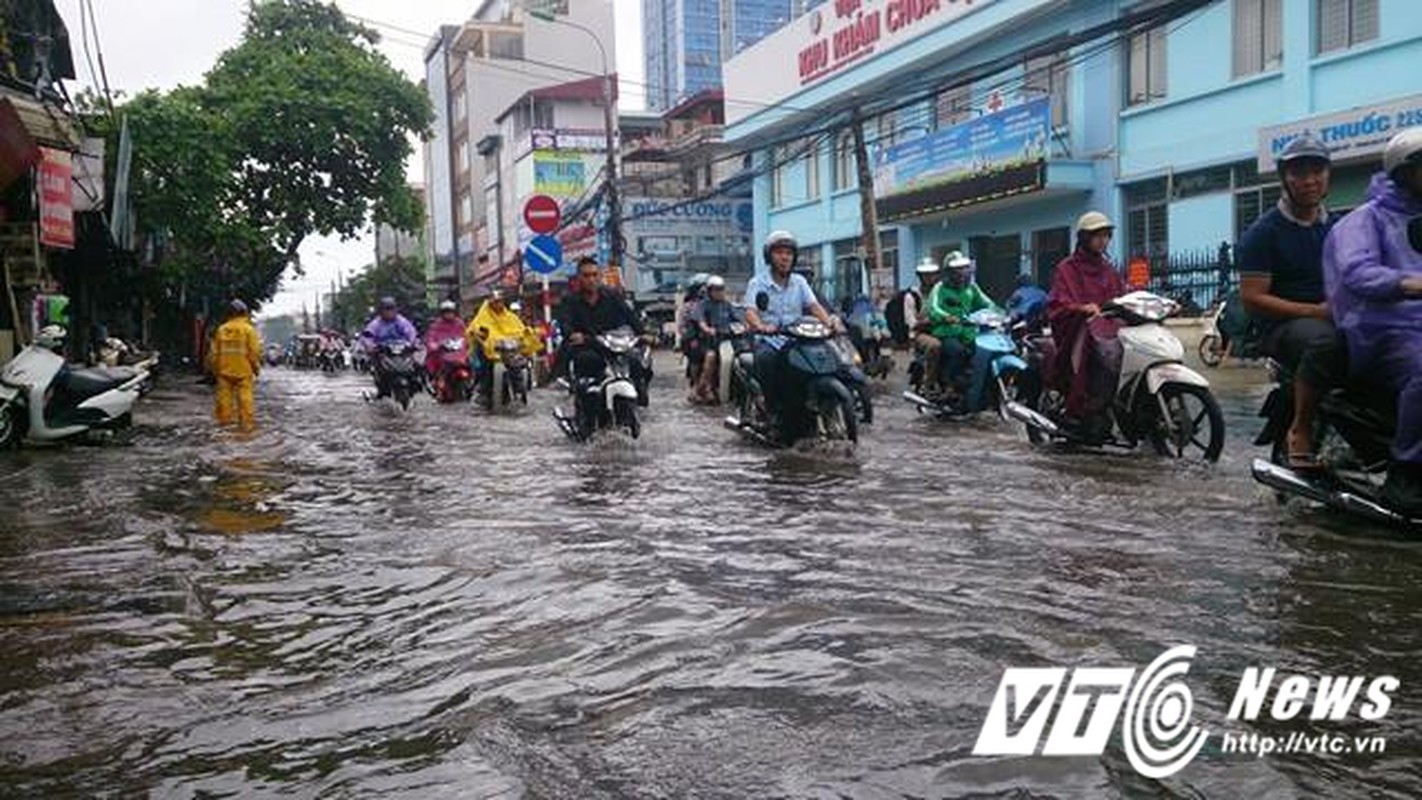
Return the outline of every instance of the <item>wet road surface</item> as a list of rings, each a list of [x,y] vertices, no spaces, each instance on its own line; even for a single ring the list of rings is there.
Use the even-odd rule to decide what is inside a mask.
[[[771,454],[721,428],[717,412],[688,407],[664,360],[641,442],[567,443],[547,414],[559,395],[540,390],[524,415],[492,419],[468,407],[436,407],[426,397],[407,415],[361,402],[365,377],[268,370],[258,391],[263,430],[250,438],[213,431],[203,389],[174,378],[143,403],[131,445],[20,451],[0,456],[0,794],[9,796],[638,797],[1422,797],[1422,544],[1353,521],[1280,507],[1247,476],[1262,385],[1250,370],[1217,371],[1230,437],[1220,465],[1188,468],[1142,454],[1104,456],[1033,450],[1015,428],[989,421],[952,425],[918,417],[891,393],[880,396],[880,416],[855,455]],[[1116,736],[1101,757],[974,757],[972,748],[1006,666],[1138,666],[1178,643],[1198,646],[1189,676],[1196,723],[1215,732],[1322,732],[1388,738],[1384,754],[1267,756],[1220,752],[1218,733],[1189,767],[1160,782],[1137,775]],[[1241,723],[1225,720],[1241,670],[1251,665],[1310,675],[1395,675],[1402,684],[1385,719]]]

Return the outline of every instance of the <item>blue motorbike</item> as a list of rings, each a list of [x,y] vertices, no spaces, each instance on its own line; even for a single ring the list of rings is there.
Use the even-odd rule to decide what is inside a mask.
[[[910,367],[911,387],[902,396],[921,413],[931,413],[941,417],[961,417],[973,414],[980,410],[994,409],[1002,419],[1007,419],[1006,404],[1016,399],[1020,388],[1029,376],[1029,365],[1022,356],[1020,343],[1014,338],[1011,318],[998,309],[983,309],[970,315],[966,321],[978,328],[974,355],[968,369],[970,383],[976,371],[986,373],[978,377],[984,395],[975,409],[971,389],[958,403],[931,400],[923,395],[921,358]]]

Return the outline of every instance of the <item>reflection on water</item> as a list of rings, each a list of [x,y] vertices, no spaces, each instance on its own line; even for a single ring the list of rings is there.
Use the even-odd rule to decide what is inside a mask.
[[[566,443],[548,415],[555,396],[540,392],[527,412],[505,420],[423,402],[407,415],[361,402],[362,378],[275,371],[260,384],[264,428],[246,437],[211,432],[204,395],[173,387],[147,401],[133,447],[26,451],[0,456],[0,491],[9,502],[0,535],[0,784],[23,796],[66,794],[648,797],[1237,796],[1415,797],[1422,793],[1418,705],[1422,546],[1332,517],[1281,511],[1246,475],[1259,389],[1226,389],[1232,443],[1217,469],[1188,469],[1140,455],[1101,456],[1035,450],[995,422],[937,425],[884,398],[878,421],[853,456],[766,452],[723,430],[715,413],[683,406],[668,377],[660,378],[641,442]],[[1101,758],[975,758],[970,751],[1005,666],[1139,666],[1182,642],[1200,647],[1189,676],[1202,725],[1221,731],[1239,674],[1248,665],[1315,674],[1397,675],[1404,685],[1393,712],[1381,722],[1259,724],[1257,729],[1389,736],[1384,756],[1239,756],[1211,746],[1185,771],[1160,784],[1135,775],[1117,742]]]

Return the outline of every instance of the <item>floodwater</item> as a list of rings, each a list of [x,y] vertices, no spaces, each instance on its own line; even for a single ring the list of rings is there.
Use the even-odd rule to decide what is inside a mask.
[[[854,455],[769,453],[721,428],[717,413],[687,406],[664,360],[642,440],[571,444],[548,415],[557,393],[540,390],[524,415],[497,418],[421,398],[408,414],[362,402],[365,377],[268,370],[258,392],[263,429],[249,438],[213,431],[203,388],[175,378],[143,402],[131,444],[2,453],[0,458],[0,793],[7,796],[598,797],[1418,797],[1422,785],[1422,543],[1350,520],[1279,506],[1247,476],[1262,386],[1256,370],[1217,370],[1231,438],[1217,467],[1184,467],[1144,453],[1106,456],[1034,449],[1005,422],[942,423],[918,417],[890,391],[881,396],[879,417]],[[1192,645],[1193,720],[1212,736],[1189,766],[1159,781],[1137,774],[1116,734],[1100,756],[973,756],[974,745],[1005,667],[1144,667],[1173,645]],[[1232,721],[1226,717],[1243,669],[1258,666],[1311,676],[1395,676],[1400,683],[1382,720],[1362,720],[1356,703],[1344,720]],[[1383,753],[1256,755],[1222,751],[1222,732],[1384,737]]]

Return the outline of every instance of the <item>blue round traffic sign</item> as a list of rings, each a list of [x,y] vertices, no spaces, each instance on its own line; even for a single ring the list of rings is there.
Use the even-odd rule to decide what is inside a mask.
[[[562,264],[563,251],[560,242],[556,239],[549,235],[539,235],[532,238],[524,249],[523,255],[526,266],[535,273],[545,275],[556,272]]]

